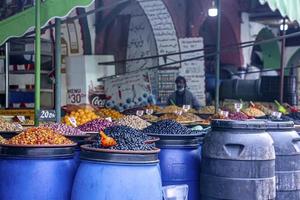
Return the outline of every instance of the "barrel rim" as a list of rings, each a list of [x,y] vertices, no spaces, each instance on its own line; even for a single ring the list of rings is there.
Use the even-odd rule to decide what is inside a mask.
[[[159,141],[161,139],[158,137],[152,137],[152,138],[144,141],[144,143],[148,144]]]
[[[185,138],[189,139],[190,138],[194,138],[204,136],[206,132],[205,133],[203,132],[204,133],[199,134],[201,133],[195,134],[196,133],[192,134],[165,134],[149,133],[144,133],[147,134],[149,136],[158,137],[162,140],[164,138],[182,139]]]
[[[134,151],[136,152],[131,151],[111,150],[107,150],[99,149],[91,147],[88,147],[88,145],[81,145],[81,152],[80,156],[81,160],[93,161],[98,162],[114,163],[127,164],[148,164],[159,163],[158,154],[161,150],[156,148],[156,149],[152,151]]]
[[[6,147],[21,148],[52,148],[59,147],[57,148],[62,147],[74,147],[78,144],[77,143],[69,144],[59,144],[55,145],[51,144],[52,145],[48,144],[50,145],[25,145],[9,144],[2,144],[4,143],[0,144],[0,148],[1,146]]]
[[[266,122],[267,130],[290,130],[295,128],[294,126],[294,122],[292,121],[273,121],[267,120]]]
[[[0,144],[0,157],[19,158],[57,158],[68,157],[72,157],[74,156],[74,152],[76,145],[67,145],[53,146],[47,145],[49,146],[41,145],[40,146],[34,145],[6,145]]]
[[[87,138],[91,136],[87,134],[83,135],[72,135],[60,134],[63,135],[65,137],[69,137],[73,138],[71,137],[78,138]]]
[[[251,120],[243,120],[245,121],[239,120],[221,119],[213,119],[211,125],[213,130],[220,129],[237,129],[256,130],[266,130],[266,125],[265,121],[261,120],[255,120],[257,119]]]
[[[145,151],[140,150],[142,151],[125,150],[127,151],[123,150],[116,150],[100,148],[89,147],[89,144],[84,144],[86,145],[81,145],[80,148],[84,150],[91,151],[107,153],[112,153],[129,154],[148,154],[159,153],[160,151],[160,149],[156,148],[153,149],[155,150]]]
[[[156,146],[160,148],[197,148],[201,145],[202,141],[200,138],[194,138],[196,139],[188,140],[161,140],[157,142],[156,141]]]

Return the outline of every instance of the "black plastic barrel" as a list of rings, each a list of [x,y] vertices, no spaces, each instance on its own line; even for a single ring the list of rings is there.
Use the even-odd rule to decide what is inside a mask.
[[[298,134],[294,128],[294,124],[292,121],[280,122],[275,122],[267,121],[267,131],[273,139],[275,148],[276,158],[276,162],[275,166],[276,172],[276,190],[276,200],[300,200],[300,138]]]
[[[257,100],[259,99],[260,89],[260,80],[243,80],[237,79],[233,80],[223,80],[220,86],[220,98],[223,99],[235,99],[252,100]]]
[[[264,122],[255,120],[251,121],[215,120],[214,120],[212,123],[212,132],[208,133],[204,139],[202,149],[202,157],[200,177],[200,191],[202,200],[263,200],[275,199],[276,192],[275,183],[275,152],[271,136],[265,131],[266,125]]]
[[[260,96],[260,100],[263,101],[269,101],[273,102],[275,100],[279,100],[280,94],[280,76],[262,76],[261,79]],[[292,105],[297,105],[298,103],[297,88],[297,78],[294,76],[285,76],[284,79],[284,90],[283,101]]]
[[[279,94],[280,88],[280,76],[262,76],[261,79],[261,87],[260,92],[261,90],[262,94]],[[296,76],[285,76],[284,79],[284,92],[285,94],[289,93],[293,93],[297,92],[297,80]]]

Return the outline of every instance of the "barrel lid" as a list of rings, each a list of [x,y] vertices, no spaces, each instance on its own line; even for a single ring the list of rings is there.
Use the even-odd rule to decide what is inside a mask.
[[[232,120],[228,120],[218,119],[216,120],[212,120],[211,127],[212,125],[212,129],[235,129],[258,130],[264,130],[266,129],[266,125],[264,121],[260,120],[248,120],[244,121]]]
[[[51,158],[66,157],[73,156],[76,144],[66,145],[17,145],[5,144],[1,144],[0,147],[0,157],[9,157],[30,158]]]
[[[160,140],[159,140],[155,142],[158,147],[192,147],[197,148],[202,141],[202,139],[204,136],[204,134],[198,134],[200,133],[184,135],[166,134],[163,135],[159,134],[151,133],[147,133],[147,135],[152,136],[159,137]]]
[[[159,163],[158,154],[160,150],[156,148],[156,149],[149,151],[130,151],[116,150],[104,149],[94,148],[89,145],[81,145],[81,152],[80,157],[82,160],[86,160],[102,162],[118,163],[129,164],[144,164]]]
[[[266,121],[267,130],[271,130],[276,129],[276,130],[293,129],[294,127],[294,122],[292,121]]]

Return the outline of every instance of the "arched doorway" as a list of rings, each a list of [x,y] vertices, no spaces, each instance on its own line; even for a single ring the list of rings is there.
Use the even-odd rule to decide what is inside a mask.
[[[261,69],[275,69],[273,70],[280,68],[280,52],[279,45],[277,41],[272,41],[274,42],[271,42],[254,46],[252,51],[251,58],[251,65],[255,66]],[[267,28],[263,28],[258,34],[254,42],[258,42],[264,40],[275,38],[274,34],[271,30]]]

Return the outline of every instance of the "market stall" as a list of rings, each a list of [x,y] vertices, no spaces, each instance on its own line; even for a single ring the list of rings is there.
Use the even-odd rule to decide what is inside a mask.
[[[188,105],[157,105],[153,94],[151,74],[148,70],[137,71],[116,75],[116,62],[113,55],[87,55],[67,58],[68,88],[68,105],[60,106],[60,42],[56,42],[56,99],[55,112],[40,110],[40,51],[39,39],[41,25],[46,23],[50,18],[58,16],[62,17],[75,7],[88,5],[93,1],[68,1],[62,8],[58,6],[50,7],[56,0],[49,0],[42,3],[38,1],[35,15],[33,8],[10,19],[12,24],[22,17],[30,19],[36,15],[36,49],[35,110],[28,113],[19,110],[0,113],[0,180],[9,184],[0,184],[0,197],[7,199],[18,199],[20,195],[26,199],[87,199],[139,200],[143,199],[152,200],[174,198],[175,194],[189,200],[204,199],[237,199],[243,196],[248,199],[273,199],[277,196],[284,198],[286,193],[291,193],[297,200],[299,182],[290,183],[299,176],[299,165],[293,165],[299,161],[299,137],[296,131],[300,122],[300,107],[280,102],[270,96],[269,102],[260,101],[249,94],[250,88],[242,87],[241,81],[235,81],[231,88],[234,99],[221,99],[219,95],[220,57],[220,27],[221,13],[218,18],[218,38],[216,70],[216,92],[214,105],[201,106],[199,110]],[[31,24],[24,24],[13,34],[3,33],[0,37],[0,43],[12,35],[23,34]],[[180,40],[188,50],[190,44],[201,40],[195,39]],[[259,93],[257,97],[263,95],[257,87],[259,81],[253,81],[251,91]],[[174,62],[183,63],[190,68],[197,62],[185,63],[192,58],[188,58]],[[60,38],[60,20],[56,18],[56,37]],[[195,86],[200,98],[205,101],[202,97],[204,87]],[[192,78],[200,78],[202,70],[193,77],[193,72],[186,73]],[[49,16],[40,18],[39,13],[46,13],[49,7]],[[28,127],[28,121],[32,122],[35,118],[35,127]],[[276,176],[281,180],[276,187]],[[284,145],[291,148],[285,152]],[[281,166],[275,166],[277,159]],[[271,93],[270,88],[263,88]],[[287,173],[283,177],[281,171]],[[19,176],[20,172],[27,176]],[[219,0],[217,6],[221,9]],[[0,27],[6,25],[3,21]]]

